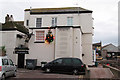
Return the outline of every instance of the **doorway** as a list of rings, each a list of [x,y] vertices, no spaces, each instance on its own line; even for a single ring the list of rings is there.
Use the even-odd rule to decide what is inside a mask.
[[[18,68],[24,68],[24,64],[25,54],[18,54]]]

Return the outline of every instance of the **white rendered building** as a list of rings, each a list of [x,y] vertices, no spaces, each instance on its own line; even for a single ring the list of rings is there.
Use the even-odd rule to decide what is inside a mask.
[[[30,39],[29,42],[29,54],[26,54],[25,59],[37,59],[37,66],[40,66],[42,61],[48,62],[57,58],[62,57],[75,57],[79,58],[86,64],[91,65],[93,64],[92,53],[92,42],[93,30],[93,26],[92,11],[84,9],[80,7],[66,7],[62,8],[43,8],[27,9],[25,10],[24,25],[25,26],[29,29],[29,33],[31,33],[32,34]],[[55,38],[52,42],[48,44],[48,43],[45,42],[46,35],[47,35],[50,29],[51,33]]]

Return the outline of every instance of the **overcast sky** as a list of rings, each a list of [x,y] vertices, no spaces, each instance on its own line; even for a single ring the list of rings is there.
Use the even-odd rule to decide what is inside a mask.
[[[24,20],[24,9],[26,9],[30,8],[30,6],[33,8],[41,8],[50,7],[48,8],[55,7],[68,7],[79,6],[93,11],[93,13],[92,15],[94,19],[94,23],[93,24],[94,30],[93,43],[96,43],[101,41],[103,45],[109,44],[110,43],[114,43],[112,44],[117,45],[118,43],[118,4],[119,0],[0,0],[0,22],[4,23],[4,18],[6,15],[7,14],[13,15],[14,19],[14,20],[19,21]]]

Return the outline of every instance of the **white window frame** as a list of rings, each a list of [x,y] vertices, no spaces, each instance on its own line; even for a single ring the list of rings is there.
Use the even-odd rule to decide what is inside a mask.
[[[67,17],[67,26],[73,26],[73,17]]]
[[[52,17],[52,25],[53,27],[57,26],[57,17]]]
[[[43,30],[36,30],[35,33],[35,41],[38,42],[44,42],[45,40],[45,31]],[[43,35],[43,37],[44,35],[43,40],[37,40],[37,32],[40,32],[38,31],[43,31],[44,32]],[[41,34],[42,34],[42,33],[41,32]]]
[[[42,27],[42,18],[36,18],[36,24],[36,28],[38,28]],[[41,19],[41,22],[37,22],[37,19]],[[37,26],[39,24],[41,26]]]

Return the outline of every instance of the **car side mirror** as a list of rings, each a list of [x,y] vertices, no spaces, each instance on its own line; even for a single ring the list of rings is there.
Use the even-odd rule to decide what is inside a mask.
[[[11,64],[14,66],[15,66],[15,63]]]

